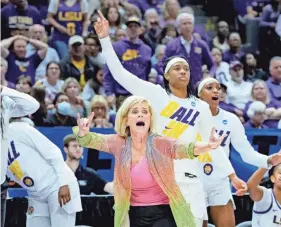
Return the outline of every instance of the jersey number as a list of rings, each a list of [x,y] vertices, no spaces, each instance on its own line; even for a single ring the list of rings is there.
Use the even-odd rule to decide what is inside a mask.
[[[72,36],[76,34],[76,30],[75,27],[76,27],[75,23],[67,23],[67,27],[68,33]]]
[[[223,148],[226,144],[226,142],[230,134],[230,131],[224,132],[226,131],[220,130],[221,131],[216,130],[216,132],[219,136],[223,136],[221,135],[226,134],[226,136],[223,140],[221,144],[221,145]]]
[[[17,179],[20,180],[24,177],[24,174],[20,167],[18,160],[15,159],[21,155],[18,153],[17,152],[13,141],[12,140],[10,144],[11,150],[9,149],[8,157],[8,161],[10,173],[11,171]]]

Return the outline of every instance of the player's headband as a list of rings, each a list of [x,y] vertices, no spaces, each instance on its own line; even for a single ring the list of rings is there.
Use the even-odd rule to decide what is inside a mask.
[[[182,62],[187,64],[188,66],[188,62],[183,58],[179,57],[176,57],[172,59],[167,63],[164,73],[166,74],[169,70],[175,63]]]
[[[215,79],[211,77],[207,77],[209,78],[206,78],[199,83],[198,87],[198,91],[197,93],[199,97],[199,95],[201,92],[201,91],[205,85],[207,85],[211,83],[218,83],[219,85],[219,82]]]

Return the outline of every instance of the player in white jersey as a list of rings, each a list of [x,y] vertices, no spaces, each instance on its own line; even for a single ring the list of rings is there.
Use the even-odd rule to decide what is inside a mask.
[[[1,141],[1,226],[4,227],[5,218],[6,200],[7,188],[9,187],[5,183],[7,170],[8,150],[8,145],[9,143],[7,134],[8,130],[9,121],[11,117],[19,117],[31,114],[37,111],[39,107],[39,103],[32,97],[26,94],[21,93],[15,90],[7,88],[7,87],[0,85],[0,98],[1,106],[0,111],[1,115],[0,119],[1,127],[0,131]],[[1,72],[3,67],[2,65],[3,63],[1,60]]]
[[[9,126],[9,138],[10,142],[8,160],[8,176],[28,191],[28,206],[26,227],[33,227],[37,226],[44,227],[56,227],[60,226],[75,227],[76,213],[82,210],[81,201],[78,183],[74,174],[64,161],[62,154],[59,148],[38,131],[25,122],[12,122]]]
[[[262,168],[258,169],[248,181],[249,194],[252,200],[255,201],[253,209],[252,227],[281,227],[281,163],[271,169],[269,172],[270,181],[272,182],[274,188],[270,189],[266,188],[259,185],[261,181],[267,170]]]
[[[94,27],[100,39],[104,55],[107,60],[107,64],[115,80],[131,93],[135,95],[143,96],[151,102],[156,112],[157,129],[160,134],[173,138],[183,140],[186,142],[198,140],[209,140],[213,126],[212,121],[212,117],[208,105],[191,95],[190,89],[188,89],[190,77],[190,73],[189,66],[185,59],[177,57],[169,60],[165,66],[165,80],[166,90],[159,86],[140,79],[126,70],[120,62],[113,48],[108,35],[109,26],[107,21],[99,11],[100,18]],[[192,160],[180,160],[175,161],[175,173],[176,179],[187,202],[191,204],[191,209],[196,219],[197,226],[202,227],[203,219],[207,219],[207,215],[203,188],[199,177],[200,171],[197,159]],[[226,176],[234,172],[234,171],[227,157],[225,157],[225,167],[224,169]],[[202,161],[212,159],[211,155],[207,154],[198,158]]]
[[[239,152],[243,160],[248,163],[259,167],[268,168],[277,163],[281,162],[281,154],[275,154],[269,157],[261,154],[255,151],[247,139],[244,128],[238,117],[233,114],[219,108],[219,100],[220,84],[215,78],[206,78],[199,83],[197,93],[200,98],[209,104],[213,117],[215,123],[215,127],[219,135],[225,134],[227,135],[221,145],[226,153],[227,157],[229,157],[230,147],[230,142],[235,149]],[[217,227],[231,226],[235,226],[234,207],[232,196],[227,178],[223,178],[218,175],[216,176],[211,176],[217,174],[213,169],[213,174],[209,172],[202,172],[202,177],[206,194],[207,205],[209,206],[212,219]]]

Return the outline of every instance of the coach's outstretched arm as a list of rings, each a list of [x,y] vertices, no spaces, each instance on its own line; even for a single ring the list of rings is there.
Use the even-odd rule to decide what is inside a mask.
[[[39,105],[38,101],[29,95],[19,92],[13,89],[8,88],[4,86],[0,85],[0,89],[1,93],[0,93],[2,101],[2,108],[6,110],[5,111],[9,110],[9,117],[20,117],[32,114],[38,110],[39,109]],[[3,98],[9,97],[9,100],[3,101]]]
[[[106,60],[107,65],[112,75],[116,81],[120,84],[128,91],[132,94],[142,96],[146,98],[151,99],[151,97],[155,96],[155,92],[159,91],[159,87],[162,91],[163,90],[160,85],[155,85],[151,83],[138,78],[138,77],[126,70],[122,65],[119,59],[114,50],[109,37],[109,24],[100,11],[98,11],[99,15],[98,21],[95,23],[94,27],[97,34],[99,36],[102,48],[102,51]]]

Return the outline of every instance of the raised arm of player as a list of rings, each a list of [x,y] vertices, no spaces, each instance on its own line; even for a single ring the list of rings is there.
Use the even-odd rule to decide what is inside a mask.
[[[251,176],[247,183],[248,187],[248,191],[250,196],[252,200],[257,202],[261,200],[263,196],[263,191],[261,186],[259,186],[259,185],[262,180],[264,176],[267,171],[268,170],[264,168],[260,168]]]
[[[234,132],[231,137],[231,143],[241,156],[244,162],[248,163],[255,166],[263,168],[268,168],[272,165],[275,165],[281,162],[281,154],[277,153],[270,156],[263,155],[256,151],[254,149],[249,142],[245,134],[245,130],[239,119],[235,116],[232,121],[232,126],[234,127],[233,132]]]
[[[159,85],[155,85],[151,83],[138,78],[138,77],[126,70],[122,65],[119,59],[114,50],[109,37],[109,24],[100,11],[98,11],[99,15],[98,21],[95,23],[94,27],[97,34],[99,36],[102,48],[102,51],[106,60],[107,65],[114,79],[133,95],[139,95],[151,100],[151,98],[155,97],[156,93],[165,91]]]
[[[1,93],[0,92],[1,98],[5,98],[7,97],[9,98],[2,103],[3,108],[5,108],[5,111],[9,111],[9,114],[10,118],[13,117],[18,117],[25,116],[31,114],[35,112],[39,109],[39,104],[36,99],[35,99],[29,95],[19,92],[13,89],[8,88],[4,86],[0,85]]]

